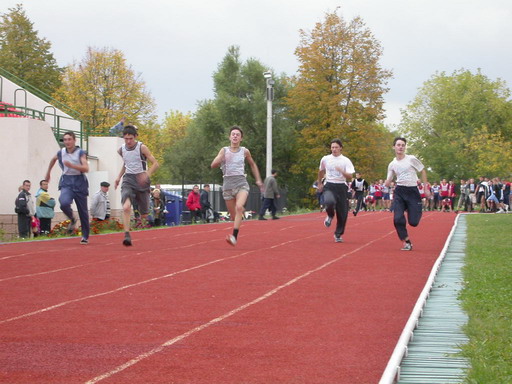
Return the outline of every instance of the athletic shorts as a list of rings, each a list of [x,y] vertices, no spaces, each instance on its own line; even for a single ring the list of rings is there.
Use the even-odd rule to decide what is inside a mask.
[[[250,184],[246,183],[244,184],[239,186],[232,189],[223,190],[223,196],[224,200],[230,200],[235,199],[239,192],[245,191],[245,192],[249,193],[250,189],[249,185]]]
[[[128,199],[130,199],[131,203],[136,206],[141,215],[146,215],[149,213],[150,191],[150,179],[145,172],[140,174],[124,174],[121,189],[121,202],[124,203]]]

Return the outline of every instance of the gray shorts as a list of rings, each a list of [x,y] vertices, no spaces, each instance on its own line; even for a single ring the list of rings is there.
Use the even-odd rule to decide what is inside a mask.
[[[124,174],[121,189],[121,202],[124,203],[129,198],[131,202],[141,215],[146,215],[149,213],[150,191],[150,180],[145,172],[140,174]]]
[[[231,189],[226,189],[228,190],[223,189],[223,196],[224,200],[230,200],[235,199],[239,192],[244,191],[248,193],[249,193],[250,189],[249,185],[250,184],[246,183],[244,184]]]

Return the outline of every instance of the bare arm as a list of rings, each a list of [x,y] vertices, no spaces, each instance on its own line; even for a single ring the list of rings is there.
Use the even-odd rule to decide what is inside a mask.
[[[126,169],[124,163],[123,166],[118,176],[115,181],[115,188],[116,190],[119,185],[121,179],[124,174]]]
[[[421,179],[425,186],[428,184],[427,178],[427,174],[425,169],[424,168],[421,172]],[[431,193],[430,188],[424,188],[424,191],[425,195],[427,198],[430,197]]]
[[[151,163],[151,167],[150,168],[147,172],[149,177],[159,168],[159,164],[150,151],[147,146],[143,145],[141,147],[141,151],[150,162]]]
[[[256,180],[256,184],[260,187],[260,190],[263,186],[263,185],[259,171],[259,170],[248,149],[246,149],[246,154],[245,154],[247,161],[249,164],[251,168],[252,173]]]
[[[56,154],[50,161],[47,172],[45,178],[46,181],[50,182],[50,179],[51,171],[56,162],[58,158]]]
[[[353,176],[353,174],[345,171],[345,168],[337,167],[334,168],[343,175],[347,180],[352,178]]]
[[[221,148],[221,149],[218,154],[214,159],[211,164],[211,168],[219,168],[224,160],[224,148]]]
[[[325,169],[323,170],[319,170],[318,173],[317,184],[318,192],[322,192],[324,186],[322,182],[323,177],[324,179],[325,173]]]

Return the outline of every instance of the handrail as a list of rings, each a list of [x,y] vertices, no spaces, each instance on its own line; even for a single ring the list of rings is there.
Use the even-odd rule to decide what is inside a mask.
[[[78,120],[80,119],[80,113],[61,102],[55,99],[51,96],[31,85],[24,80],[15,75],[0,67],[0,75],[3,76],[17,84],[43,100],[55,106],[69,115]]]
[[[54,113],[53,114],[54,122],[54,126],[57,126],[56,115],[57,117],[57,112],[55,107],[50,105],[44,108],[43,111],[45,118],[45,122],[46,120],[46,113],[47,115],[46,109],[49,108],[53,108]]]
[[[26,90],[22,88],[19,88],[14,91],[14,102],[15,106],[17,104],[16,100],[16,96],[18,91],[23,91],[24,95],[24,99],[25,103],[24,106],[26,109],[27,105],[27,92]]]
[[[4,103],[0,103],[6,107],[4,108],[0,108],[0,115],[8,116],[9,115],[15,115],[21,117],[28,117],[45,121],[47,115],[54,117],[53,125],[49,123],[52,130],[57,141],[61,144],[61,136],[66,131],[74,132],[77,137],[80,141],[80,147],[83,147],[84,136],[83,123],[79,120],[74,119],[74,118],[58,114],[56,108],[52,106],[46,106],[44,112],[37,110],[21,106],[16,106]],[[78,130],[66,129],[62,129],[61,124],[61,119],[68,120],[73,120],[78,122],[80,127]],[[55,112],[51,113],[46,111],[46,108],[54,108]]]

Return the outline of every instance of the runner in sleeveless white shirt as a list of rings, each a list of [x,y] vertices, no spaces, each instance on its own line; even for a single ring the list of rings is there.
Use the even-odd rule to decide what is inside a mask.
[[[406,210],[408,213],[407,217],[409,225],[415,227],[419,224],[422,214],[422,203],[420,194],[417,185],[418,178],[416,173],[421,172],[422,180],[424,184],[428,184],[426,171],[422,162],[412,155],[406,155],[406,138],[394,138],[393,146],[396,158],[389,164],[387,178],[384,185],[389,186],[396,175],[396,185],[393,202],[394,223],[399,239],[405,242],[401,250],[408,251],[412,251],[412,244],[409,238],[406,226],[407,222],[405,215]],[[430,189],[425,189],[425,197],[430,198]]]
[[[222,148],[211,164],[211,168],[216,168],[221,167],[224,179],[223,186],[223,196],[231,218],[234,222],[233,232],[232,235],[227,235],[226,240],[230,245],[235,246],[237,242],[237,238],[243,217],[244,210],[244,206],[247,200],[250,188],[245,175],[245,161],[246,159],[251,168],[254,177],[259,188],[262,189],[263,185],[258,168],[247,148],[240,146],[243,136],[243,132],[241,128],[237,126],[230,127],[230,146]]]
[[[344,234],[348,213],[349,204],[348,199],[348,188],[347,179],[352,177],[355,171],[352,163],[349,158],[345,157],[341,153],[343,147],[340,139],[335,139],[331,141],[331,154],[325,156],[321,159],[318,174],[318,187],[319,191],[323,190],[324,202],[326,209],[327,216],[324,221],[325,227],[330,227],[333,218],[336,213],[337,223],[334,235],[335,242],[339,243],[343,242],[341,235]],[[320,182],[325,174],[326,180],[325,186]]]
[[[116,190],[122,177],[123,179],[121,189],[121,200],[123,207],[123,222],[125,233],[123,245],[131,247],[132,243],[130,232],[130,223],[132,203],[136,204],[142,219],[147,218],[149,211],[150,187],[150,176],[158,169],[159,165],[147,146],[136,140],[138,134],[136,128],[131,125],[127,125],[123,130],[123,138],[125,143],[118,151],[119,155],[123,158],[124,164],[115,183]],[[147,171],[147,161],[151,162],[151,167]]]

